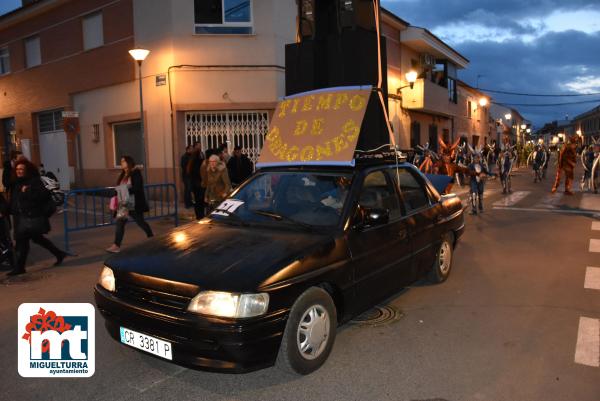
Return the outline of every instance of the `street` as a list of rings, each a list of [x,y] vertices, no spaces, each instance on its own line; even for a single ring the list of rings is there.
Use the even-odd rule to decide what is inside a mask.
[[[64,267],[48,268],[51,259],[39,251],[35,266],[25,279],[3,279],[0,289],[0,364],[4,367],[0,390],[0,399],[127,400],[157,399],[170,400],[493,400],[560,400],[597,401],[600,396],[600,321],[600,285],[594,265],[600,267],[600,195],[576,193],[573,197],[550,193],[554,169],[551,163],[547,179],[534,185],[530,169],[517,170],[513,178],[513,194],[502,195],[498,180],[488,182],[484,214],[466,217],[466,231],[455,252],[452,272],[447,282],[437,286],[419,282],[391,299],[380,310],[367,313],[352,323],[340,327],[332,354],[324,367],[307,377],[291,376],[273,368],[242,375],[218,374],[186,369],[124,346],[112,340],[104,330],[102,317],[96,312],[96,374],[90,379],[23,379],[17,373],[17,307],[23,302],[93,302],[92,288],[102,267],[103,249],[110,241],[112,228],[103,229],[102,233],[78,233],[74,235],[74,249],[82,256],[68,260]],[[142,240],[142,232],[132,224],[127,227],[129,243]],[[171,228],[170,222],[157,222],[152,226],[159,234]],[[456,188],[466,206],[465,188]],[[91,240],[94,235],[103,240]]]

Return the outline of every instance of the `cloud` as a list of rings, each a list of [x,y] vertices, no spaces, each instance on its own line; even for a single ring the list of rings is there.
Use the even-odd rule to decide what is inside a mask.
[[[414,25],[426,27],[472,61],[470,66],[459,73],[459,77],[471,85],[476,85],[479,74],[480,87],[514,92],[563,94],[572,93],[600,93],[600,21],[600,2],[587,0],[556,1],[552,0],[532,0],[524,2],[520,0],[447,0],[443,4],[438,0],[405,0],[385,1],[381,5]],[[600,104],[600,97],[558,98],[522,97],[503,95],[493,95],[494,100],[505,103],[559,103],[595,99],[599,101],[595,104],[559,106],[555,107],[518,107],[519,111],[538,125],[549,121],[579,114]]]

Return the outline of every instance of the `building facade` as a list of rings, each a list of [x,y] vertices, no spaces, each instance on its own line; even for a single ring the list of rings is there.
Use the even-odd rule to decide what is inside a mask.
[[[573,127],[575,132],[581,136],[585,145],[591,144],[593,140],[600,140],[600,105],[590,110],[577,116],[573,120]]]
[[[25,5],[21,8],[0,17],[0,54],[2,58],[2,68],[0,76],[0,147],[3,161],[12,149],[21,149],[34,163],[42,163],[59,177],[64,187],[75,181],[75,173],[79,162],[76,130],[64,130],[62,112],[73,109],[72,95],[77,92],[92,90],[130,81],[135,78],[135,70],[127,51],[134,46],[132,0],[100,0],[72,1],[46,0]]]

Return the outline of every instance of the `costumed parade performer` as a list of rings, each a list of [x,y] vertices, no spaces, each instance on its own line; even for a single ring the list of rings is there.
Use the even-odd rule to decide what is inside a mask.
[[[507,138],[505,138],[500,155],[497,161],[498,170],[500,177],[501,182],[503,189],[502,194],[512,193],[511,182],[511,174],[514,163],[517,157],[513,146],[509,142]]]
[[[478,212],[483,214],[483,201],[485,185],[485,180],[490,174],[482,160],[481,150],[474,150],[470,148],[472,156],[472,162],[468,165],[468,170],[470,178],[470,193],[469,198],[471,206],[471,214],[475,216]]]
[[[563,173],[565,176],[565,189],[564,193],[567,195],[574,195],[571,190],[574,177],[574,169],[576,165],[578,140],[577,136],[572,136],[569,140],[569,142],[564,144],[558,155],[556,179],[551,191],[553,193],[555,193],[560,185]]]
[[[534,176],[534,183],[541,182],[543,176],[543,172],[544,166],[547,161],[547,155],[545,151],[542,146],[538,144],[535,148],[531,155],[532,164]]]

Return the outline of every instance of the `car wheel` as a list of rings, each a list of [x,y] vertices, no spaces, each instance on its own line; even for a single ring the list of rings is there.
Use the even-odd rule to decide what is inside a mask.
[[[452,266],[453,254],[453,233],[448,233],[443,236],[440,244],[437,250],[435,260],[429,274],[429,280],[434,283],[440,283],[445,281],[448,277]]]
[[[335,340],[337,324],[336,308],[330,295],[323,289],[316,287],[311,287],[298,298],[291,309],[283,336],[276,364],[281,369],[291,373],[306,375],[318,369],[327,359],[332,349]]]

